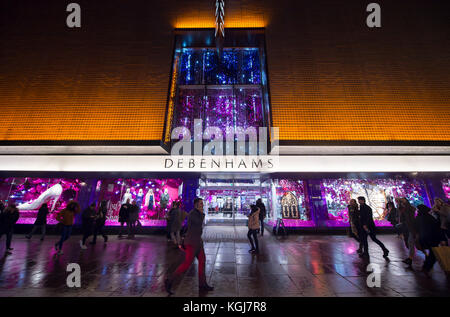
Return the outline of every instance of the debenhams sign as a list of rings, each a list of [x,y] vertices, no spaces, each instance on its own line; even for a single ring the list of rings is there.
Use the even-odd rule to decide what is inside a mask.
[[[163,165],[164,170],[197,171],[272,171],[278,167],[278,155],[272,152],[268,155],[268,132],[272,137],[271,146],[277,145],[278,141],[278,128],[273,128],[259,127],[257,131],[256,128],[229,127],[224,131],[217,127],[207,127],[203,130],[202,120],[199,119],[194,121],[194,127],[193,136],[189,129],[185,127],[177,127],[172,130],[171,138],[176,141],[173,145],[171,151],[171,156],[164,159]]]

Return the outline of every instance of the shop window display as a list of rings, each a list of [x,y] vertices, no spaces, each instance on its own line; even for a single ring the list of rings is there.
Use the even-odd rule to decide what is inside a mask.
[[[272,181],[272,198],[270,211],[269,216],[269,224],[274,225],[279,218],[282,218],[285,226],[298,227],[312,227],[316,225],[312,219],[309,207],[307,203],[304,185],[304,182],[300,180],[276,179]]]
[[[444,179],[442,182],[443,189],[447,199],[450,200],[450,179]]]
[[[260,53],[258,48],[225,48],[220,58],[216,49],[196,48],[183,48],[176,53],[180,62],[175,71],[177,75],[175,105],[172,124],[172,129],[176,127],[187,127],[191,132],[191,138],[194,131],[194,119],[203,119],[203,130],[208,127],[220,127],[225,138],[228,128],[240,127],[245,130],[249,128],[255,128],[255,132],[259,133],[258,127],[266,126],[264,109],[263,90],[261,72]]]
[[[2,200],[6,203],[14,202],[18,208],[20,213],[20,217],[17,224],[33,224],[36,218],[38,210],[44,203],[47,203],[51,212],[48,218],[48,224],[56,224],[55,216],[57,212],[65,208],[68,202],[72,200],[77,200],[80,189],[87,184],[83,181],[78,179],[69,179],[29,178],[8,178],[4,179],[0,179],[0,193]]]
[[[392,226],[386,219],[386,202],[393,201],[398,197],[405,197],[415,206],[422,204],[429,205],[424,191],[423,184],[418,181],[414,181],[387,179],[325,179],[322,185],[322,197],[325,198],[328,210],[328,220],[327,225],[331,227],[336,226],[348,226],[349,222],[347,206],[350,199],[357,199],[357,197],[362,196],[366,198],[366,203],[373,209],[373,217],[377,226]]]
[[[118,218],[121,205],[125,203],[129,200],[131,204],[134,200],[140,209],[139,220],[143,226],[164,225],[164,217],[171,205],[173,201],[181,200],[182,196],[182,180],[178,179],[110,179],[108,180],[101,180],[99,197],[98,201],[106,200],[108,209],[106,225],[113,226],[119,225]]]

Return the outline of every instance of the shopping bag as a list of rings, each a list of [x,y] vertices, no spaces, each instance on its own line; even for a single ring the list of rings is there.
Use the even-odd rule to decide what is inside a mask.
[[[446,246],[442,246],[438,247],[433,247],[432,250],[434,253],[443,271],[447,272],[448,274],[450,271],[450,247]]]

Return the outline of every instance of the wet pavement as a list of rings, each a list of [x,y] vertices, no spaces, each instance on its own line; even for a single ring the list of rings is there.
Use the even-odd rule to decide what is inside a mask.
[[[204,233],[207,277],[210,284],[216,287],[211,293],[199,293],[196,260],[175,289],[175,296],[189,297],[208,296],[234,297],[337,296],[392,296],[396,297],[411,296],[450,296],[450,283],[437,263],[429,278],[420,271],[424,256],[418,251],[411,270],[400,261],[407,257],[407,252],[401,240],[394,235],[378,235],[390,250],[389,261],[384,260],[380,248],[370,241],[370,262],[378,265],[381,271],[381,288],[368,288],[366,280],[370,272],[366,271],[368,262],[358,258],[356,242],[345,236],[317,235],[291,235],[286,239],[274,237],[269,233],[260,239],[261,255],[249,254],[245,227],[207,226]],[[80,236],[72,236],[64,246],[64,255],[57,256],[53,246],[58,237],[49,235],[42,243],[37,235],[28,241],[23,235],[15,235],[13,239],[14,254],[0,258],[0,296],[139,296],[150,297],[167,296],[163,289],[163,282],[167,272],[172,272],[183,259],[184,252],[174,248],[163,235],[143,235],[131,240],[110,236],[107,246],[101,237],[95,246],[89,245],[88,250],[81,250],[79,244]],[[66,270],[68,263],[78,263],[81,268],[81,288],[69,288],[65,282],[69,274]],[[4,236],[0,242],[0,255],[4,252]]]

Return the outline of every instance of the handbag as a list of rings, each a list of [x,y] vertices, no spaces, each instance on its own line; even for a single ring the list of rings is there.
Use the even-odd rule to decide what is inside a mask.
[[[445,271],[447,274],[450,273],[450,247],[448,246],[441,246],[439,247],[434,247],[433,246],[432,251],[435,255],[443,271]]]

